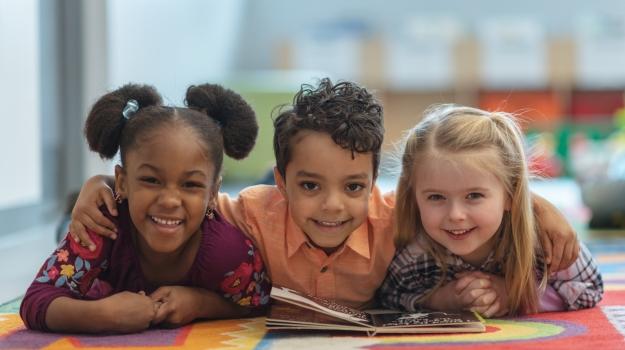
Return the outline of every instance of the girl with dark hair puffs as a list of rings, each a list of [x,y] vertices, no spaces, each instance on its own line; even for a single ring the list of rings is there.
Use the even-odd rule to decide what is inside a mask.
[[[268,303],[270,286],[262,259],[252,242],[237,229],[229,224],[215,211],[217,194],[220,186],[223,152],[236,159],[244,158],[253,147],[258,129],[253,110],[239,95],[218,85],[190,86],[186,95],[187,108],[162,106],[160,95],[151,86],[128,84],[100,98],[93,107],[86,122],[85,132],[90,148],[103,158],[110,159],[120,150],[121,164],[115,167],[115,188],[119,214],[115,217],[105,213],[116,224],[117,240],[111,240],[90,232],[90,238],[98,243],[95,250],[86,249],[68,236],[44,263],[28,290],[21,306],[20,314],[28,328],[47,331],[99,333],[106,332],[136,332],[158,324],[180,326],[198,318],[221,318],[242,316]]]

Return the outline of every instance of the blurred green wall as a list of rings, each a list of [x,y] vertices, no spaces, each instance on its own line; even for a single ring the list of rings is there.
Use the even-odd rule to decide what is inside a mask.
[[[240,161],[225,157],[223,169],[223,180],[225,184],[242,183],[250,184],[258,181],[274,166],[275,162],[273,154],[273,118],[277,113],[276,106],[290,104],[296,91],[271,91],[255,90],[243,87],[233,89],[241,94],[252,107],[256,113],[259,125],[259,135],[257,139],[256,145],[248,157]]]

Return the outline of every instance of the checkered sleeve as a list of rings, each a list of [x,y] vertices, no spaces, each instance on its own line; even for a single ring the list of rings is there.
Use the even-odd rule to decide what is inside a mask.
[[[554,288],[564,301],[568,310],[574,310],[594,307],[603,298],[603,283],[601,275],[596,262],[586,246],[580,242],[580,253],[578,259],[568,269],[560,271],[552,275],[549,280],[550,285]]]
[[[414,243],[396,253],[387,273],[387,275],[382,285],[377,292],[378,301],[386,308],[409,311],[413,312],[420,308],[421,299],[429,293],[434,288],[441,277],[441,270],[436,264],[434,258],[419,249],[415,249]]]

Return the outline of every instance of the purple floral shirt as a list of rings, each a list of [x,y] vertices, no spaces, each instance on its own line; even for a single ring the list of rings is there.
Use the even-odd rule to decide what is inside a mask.
[[[118,223],[118,236],[116,240],[111,240],[90,232],[90,236],[97,248],[93,252],[77,243],[68,235],[44,263],[27,291],[20,308],[21,317],[29,329],[48,330],[45,321],[45,317],[48,306],[55,298],[63,296],[72,298],[89,300],[100,299],[119,292],[126,291],[151,293],[160,286],[148,284],[143,275],[133,241],[129,216],[127,206],[120,206],[118,218],[109,217]],[[204,288],[216,292],[225,298],[239,305],[254,308],[262,307],[269,302],[270,283],[260,254],[250,239],[216,213],[215,218],[211,220],[205,219],[202,225],[202,238],[195,260],[188,272],[176,285]]]

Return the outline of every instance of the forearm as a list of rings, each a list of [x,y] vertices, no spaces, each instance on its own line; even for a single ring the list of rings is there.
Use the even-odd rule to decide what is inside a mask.
[[[196,297],[199,302],[198,305],[196,318],[215,319],[230,318],[234,318],[247,316],[251,313],[251,309],[245,308],[223,298],[214,292],[199,288],[196,288]]]
[[[111,320],[107,315],[105,308],[101,307],[101,300],[81,300],[64,297],[60,297],[53,300],[48,307],[45,318],[46,325],[49,330],[56,332],[101,333],[114,328],[111,324]]]
[[[431,293],[422,300],[421,304],[428,309],[444,311],[457,311],[461,309],[456,299],[455,295],[448,290],[451,288],[446,288],[446,286],[438,288]]]

